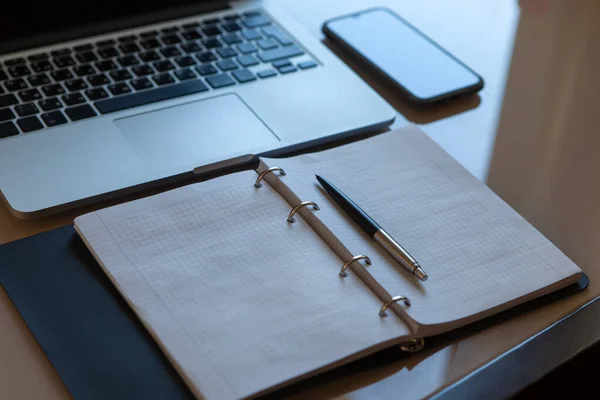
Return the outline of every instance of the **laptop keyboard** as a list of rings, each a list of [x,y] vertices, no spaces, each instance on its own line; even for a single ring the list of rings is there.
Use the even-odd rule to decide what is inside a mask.
[[[318,63],[302,56],[300,62],[295,62],[294,58],[305,55],[304,50],[290,38],[265,15],[255,11],[202,20],[89,43],[4,61],[0,67],[0,138],[34,131],[156,102],[274,77],[316,67]]]

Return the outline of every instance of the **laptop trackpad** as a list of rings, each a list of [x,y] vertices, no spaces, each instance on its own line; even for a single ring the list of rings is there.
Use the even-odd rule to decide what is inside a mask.
[[[228,94],[119,119],[113,122],[149,167],[156,172],[185,167],[191,168],[237,156],[251,153],[266,146],[277,144],[279,140],[242,100],[236,94]]]

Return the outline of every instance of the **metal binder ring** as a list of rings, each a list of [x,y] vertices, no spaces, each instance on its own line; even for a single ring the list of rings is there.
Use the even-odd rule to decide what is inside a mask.
[[[285,176],[287,174],[286,173],[282,168],[278,167],[272,167],[267,169],[260,173],[254,185],[254,187],[258,188],[262,187],[261,180],[268,174],[275,171],[279,171],[281,176]]]
[[[345,271],[353,262],[358,261],[364,259],[367,265],[371,265],[372,263],[369,257],[365,255],[357,255],[352,258],[344,263],[339,273],[339,276],[343,277],[347,277],[347,273]]]
[[[287,222],[292,223],[296,221],[293,217],[301,208],[310,205],[312,205],[314,210],[320,210],[319,206],[315,203],[312,201],[304,201],[294,207],[293,207],[288,216],[287,221]]]
[[[379,312],[379,316],[384,317],[387,315],[386,310],[391,306],[399,301],[403,301],[406,306],[411,306],[411,302],[410,301],[407,297],[403,296],[397,296],[393,297],[387,302],[382,306]]]

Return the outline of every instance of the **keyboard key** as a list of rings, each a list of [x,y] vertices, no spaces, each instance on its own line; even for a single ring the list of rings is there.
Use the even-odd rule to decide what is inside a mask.
[[[97,74],[99,75],[94,75],[87,78],[88,82],[93,86],[102,86],[110,83],[110,81],[106,75],[104,74]]]
[[[10,60],[5,60],[4,63],[7,66],[13,66],[21,64],[23,64],[27,61],[24,58],[20,57],[19,58],[9,59]]]
[[[280,68],[291,65],[291,63],[290,61],[286,59],[287,60],[281,60],[273,62],[272,64],[274,67],[279,69]]]
[[[216,64],[220,70],[225,71],[233,70],[238,68],[238,65],[232,60],[227,59],[229,60],[221,60],[217,62],[216,63]]]
[[[197,22],[189,22],[191,23],[187,23],[181,26],[185,30],[196,28],[200,26],[201,25]]]
[[[152,88],[153,84],[146,78],[141,78],[131,81],[132,88],[133,87],[136,91]]]
[[[92,62],[98,60],[98,58],[96,55],[93,51],[85,51],[87,52],[76,53],[75,58],[81,63],[87,63]]]
[[[181,35],[184,39],[189,41],[201,39],[203,37],[202,36],[198,31],[194,29],[195,30],[189,30],[182,33]]]
[[[43,128],[43,125],[39,119],[35,116],[31,116],[29,117],[28,117],[17,120],[17,123],[23,132],[29,132],[41,129]]]
[[[192,70],[188,68],[189,69],[177,70],[175,73],[176,77],[181,81],[183,81],[196,78],[195,74]]]
[[[160,50],[161,54],[165,57],[173,57],[181,55],[181,53],[177,48],[172,46],[173,47],[167,47]]]
[[[23,79],[13,79],[5,82],[4,85],[6,89],[7,90],[11,92],[25,89],[28,87],[26,83]]]
[[[97,52],[100,58],[105,59],[117,57],[120,54],[116,48],[112,47],[108,47],[100,49]]]
[[[245,67],[253,66],[259,64],[259,62],[254,56],[250,55],[244,55],[237,58],[239,64]]]
[[[132,68],[132,71],[137,77],[150,75],[154,73],[154,70],[148,65],[141,65]]]
[[[0,68],[0,81],[4,81],[4,80],[8,79],[8,75],[2,70]]]
[[[96,63],[95,66],[99,71],[104,72],[119,68],[118,67],[117,64],[111,60],[107,60],[105,61],[101,61]]]
[[[259,15],[250,16],[243,19],[242,18],[242,23],[248,28],[254,28],[262,26],[270,25],[271,21],[267,18],[264,16],[259,14]]]
[[[196,55],[195,55],[199,62],[203,63],[217,60],[217,58],[213,53],[209,51],[209,52],[196,53]]]
[[[164,61],[159,61],[154,63],[153,65],[155,69],[159,72],[162,72],[171,70],[175,69],[175,67],[171,62],[167,60],[162,60]]]
[[[56,81],[62,81],[64,80],[73,78],[73,76],[71,72],[67,69],[61,69],[63,70],[59,70],[51,72],[51,74],[52,78]]]
[[[173,45],[182,42],[181,38],[176,34],[171,34],[173,35],[169,35],[161,37],[161,41],[166,45]]]
[[[49,58],[48,54],[46,53],[38,53],[36,54],[30,55],[26,58],[30,61],[36,61],[45,60]]]
[[[129,35],[122,36],[117,39],[120,43],[126,43],[131,42],[136,40],[138,38],[134,35],[131,34]]]
[[[239,16],[241,15],[236,14],[232,14],[224,17],[225,20],[228,21],[234,21],[242,17]]]
[[[13,122],[3,122],[5,123],[0,123],[0,138],[5,138],[11,136],[20,134],[17,128],[14,124]]]
[[[62,107],[62,104],[58,98],[48,98],[50,99],[45,99],[38,102],[39,107],[44,111],[50,111],[58,109]]]
[[[222,33],[220,29],[216,26],[210,26],[202,28],[202,31],[205,36],[210,37],[219,35]]]
[[[217,52],[222,58],[226,58],[233,57],[237,55],[237,52],[233,49],[229,47],[225,47],[218,49]]]
[[[0,109],[0,122],[4,122],[15,118],[15,114],[12,112],[10,108],[2,108],[4,109]],[[1,132],[0,134],[1,136]]]
[[[274,71],[276,70],[269,69],[268,70],[264,70],[257,73],[257,76],[261,78],[262,79],[269,78],[277,75],[278,74]]]
[[[78,104],[80,104],[86,102],[86,101],[82,94],[80,93],[71,93],[73,94],[69,94],[62,96],[62,98],[63,102],[68,106],[72,106]]]
[[[95,74],[96,72],[94,68],[90,65],[88,64],[84,64],[86,65],[82,65],[74,67],[73,66],[73,71],[76,75],[80,77]]]
[[[117,59],[117,60],[122,67],[126,67],[136,65],[141,63],[135,55],[127,55]]]
[[[222,25],[222,27],[225,31],[230,32],[234,32],[238,31],[242,29],[240,25],[238,23],[234,22],[230,22]]]
[[[287,46],[293,44],[293,41],[282,31],[278,28],[274,26],[263,27],[262,29],[265,34],[266,35],[275,39],[282,45]]]
[[[26,116],[38,113],[39,111],[35,104],[31,103],[24,103],[26,104],[21,104],[14,107],[15,112],[20,116]]]
[[[160,56],[154,51],[150,51],[139,54],[139,58],[144,62],[150,62],[155,61],[160,59]]]
[[[69,56],[63,56],[65,57],[55,58],[53,61],[56,67],[59,68],[64,68],[69,67],[75,65],[75,62],[73,58]]]
[[[243,69],[232,72],[232,74],[237,81],[238,79],[238,82],[243,83],[253,81],[257,79],[253,73],[246,69]]]
[[[12,94],[6,94],[4,95],[0,95],[0,108],[9,106],[17,104],[18,102],[17,98]]]
[[[96,42],[96,46],[98,47],[102,47],[111,46],[117,43],[116,42],[116,41],[112,39],[107,39],[105,40],[104,40]]]
[[[208,87],[200,80],[191,80],[188,81],[155,89],[150,91],[137,93],[113,98],[96,102],[95,105],[102,114],[105,114],[125,109],[139,106],[196,93],[207,91]]]
[[[247,30],[242,32],[242,35],[246,40],[251,41],[262,39],[262,35],[256,30],[252,29],[251,30]]]
[[[225,43],[230,45],[240,43],[242,42],[242,39],[236,34],[230,34],[228,35],[223,35],[221,38]]]
[[[317,64],[315,61],[309,60],[310,61],[305,61],[297,64],[300,69],[308,69],[313,68],[317,66]]]
[[[53,69],[53,67],[51,63],[50,62],[46,60],[42,60],[31,64],[31,69],[36,73],[38,73],[48,71]]]
[[[41,99],[42,97],[41,93],[36,89],[30,89],[19,92],[19,96],[22,102],[28,102]]]
[[[63,49],[58,49],[50,52],[50,54],[54,57],[59,57],[71,54],[71,49],[67,48],[61,48]]]
[[[73,49],[76,53],[77,52],[83,51],[90,50],[93,48],[92,44],[87,43],[89,44],[84,44],[73,47]]]
[[[261,15],[260,11],[256,10],[252,10],[244,12],[243,16],[249,17],[254,16]]]
[[[205,64],[198,66],[195,68],[198,73],[203,76],[214,74],[218,72],[216,68],[213,65],[209,64]]]
[[[145,38],[150,38],[158,36],[159,33],[157,31],[151,30],[153,31],[147,31],[140,34],[140,37]]]
[[[156,48],[161,47],[161,44],[157,39],[153,38],[149,38],[151,39],[142,40],[140,43],[143,48],[148,49],[152,49]]]
[[[212,49],[217,48],[222,46],[222,43],[216,38],[208,38],[210,39],[206,39],[202,42],[205,48],[208,49]]]
[[[217,75],[213,75],[206,78],[206,80],[210,85],[211,87],[216,88],[214,89],[218,88],[234,85],[235,81],[227,74],[219,74]]]
[[[109,97],[108,93],[102,88],[94,88],[86,91],[85,93],[89,100],[93,100],[92,101],[101,99]]]
[[[67,90],[71,92],[86,89],[88,86],[86,82],[82,79],[73,79],[75,80],[70,80],[65,82],[65,86],[67,87]]]
[[[86,104],[69,108],[66,109],[65,112],[72,121],[76,121],[92,117],[97,115],[91,106]]]
[[[65,93],[65,89],[63,88],[61,84],[57,83],[58,84],[53,84],[46,86],[42,87],[41,89],[44,94],[49,97],[63,94]]]
[[[132,90],[126,83],[122,82],[111,85],[108,86],[109,91],[114,95],[121,95],[126,93],[130,93]]]
[[[166,74],[157,75],[153,77],[152,78],[155,83],[160,86],[168,84],[173,83],[175,82],[174,78],[168,73],[164,73]]]
[[[67,123],[68,122],[66,118],[61,111],[54,111],[50,112],[41,114],[41,117],[44,122],[46,126],[50,127]]]
[[[51,83],[51,81],[47,75],[45,74],[40,74],[38,75],[32,76],[28,78],[30,85],[35,87],[38,86],[45,85]]]
[[[259,54],[258,56],[262,61],[267,63],[282,59],[298,56],[304,54],[304,51],[299,48],[299,47],[295,45],[265,51]]]
[[[14,78],[16,78],[24,76],[31,74],[31,71],[27,66],[23,65],[15,65],[17,66],[12,66],[8,68],[8,74]]]
[[[269,50],[278,47],[278,45],[274,40],[270,39],[262,39],[264,40],[259,40],[257,43],[259,47],[263,50]]]
[[[293,65],[288,65],[290,66],[286,66],[279,69],[279,71],[281,74],[285,74],[298,71],[297,70],[297,68]]]
[[[217,24],[222,21],[218,18],[213,18],[211,19],[207,19],[203,21],[203,24],[206,25],[213,25]]]
[[[250,43],[242,43],[238,45],[237,46],[238,50],[243,54],[249,54],[258,51],[257,47]]]
[[[201,50],[201,47],[197,44],[194,42],[188,42],[190,43],[185,43],[179,46],[185,53],[193,53],[197,52]]]
[[[112,71],[109,73],[111,78],[116,82],[117,82],[129,79],[132,77],[129,71],[123,69],[121,70]]]
[[[176,62],[178,66],[183,67],[192,66],[196,64],[196,61],[192,58],[193,57],[187,56],[176,57],[175,62]]]
[[[124,54],[129,54],[138,52],[140,49],[138,45],[134,42],[128,42],[130,43],[126,43],[119,46],[120,51]]]
[[[162,28],[161,31],[163,33],[171,33],[176,32],[180,29],[176,26],[172,26],[170,27]]]

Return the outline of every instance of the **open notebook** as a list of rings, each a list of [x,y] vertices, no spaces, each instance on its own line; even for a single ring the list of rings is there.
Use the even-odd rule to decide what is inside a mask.
[[[425,337],[449,331],[578,281],[582,271],[526,221],[413,125],[402,129],[326,151],[284,159],[262,159],[257,170],[236,173],[77,217],[74,225],[91,252],[198,398],[232,399],[256,396],[395,344],[410,350],[417,350]],[[330,180],[357,202],[419,261],[430,277],[423,283],[400,267],[376,245],[328,198],[315,179],[315,172]],[[347,277],[337,275],[343,263],[358,254],[369,255],[373,265],[353,262]],[[286,221],[292,207],[307,199],[316,202],[321,209],[300,208],[293,223]],[[397,295],[407,296],[411,303],[395,302],[382,317],[379,313],[381,306]],[[258,174],[274,166],[283,168],[286,174],[266,173],[259,189],[254,186]]]

